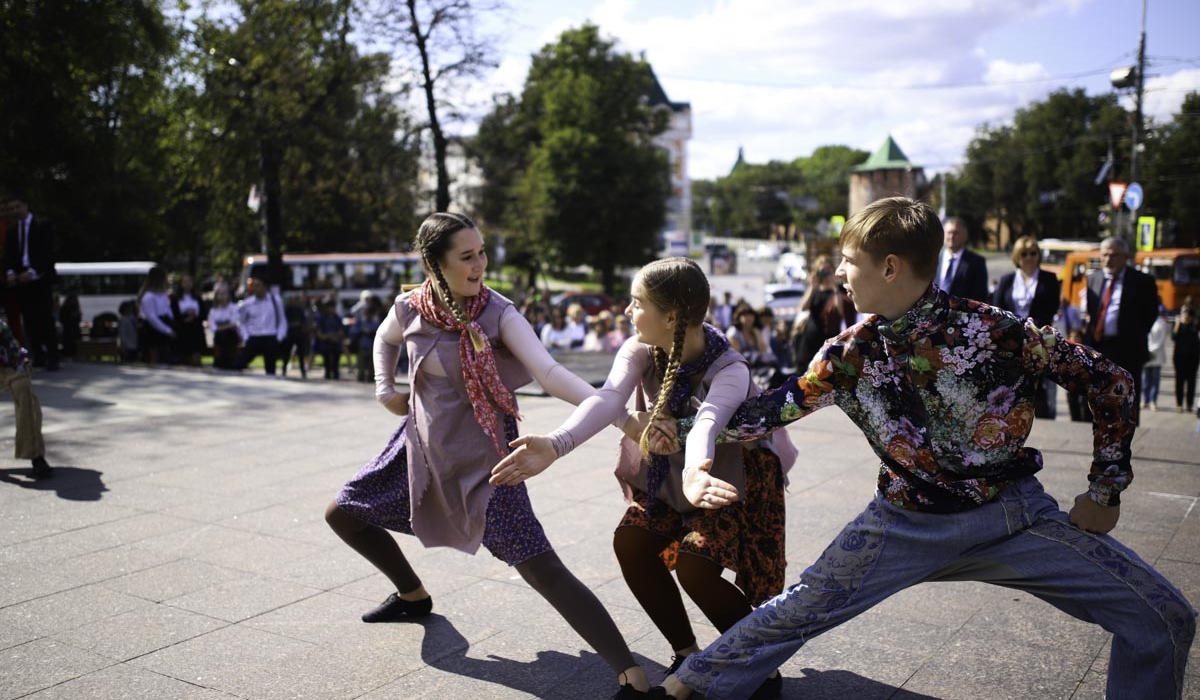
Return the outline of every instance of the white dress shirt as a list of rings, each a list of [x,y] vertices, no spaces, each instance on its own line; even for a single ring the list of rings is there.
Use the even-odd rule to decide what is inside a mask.
[[[274,293],[270,292],[260,298],[252,295],[241,301],[238,306],[239,314],[239,332],[243,341],[247,340],[251,337],[273,336],[281,342],[287,335],[287,323],[281,300]]]

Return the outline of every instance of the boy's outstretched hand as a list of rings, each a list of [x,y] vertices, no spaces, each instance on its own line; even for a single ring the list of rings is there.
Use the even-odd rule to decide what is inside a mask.
[[[673,454],[681,450],[676,430],[676,421],[672,419],[658,419],[653,422],[649,434],[649,441],[650,451],[655,454],[664,455]]]
[[[713,460],[705,460],[695,467],[684,470],[683,478],[683,489],[685,496],[694,506],[704,509],[714,509],[729,505],[737,500],[738,494],[736,488],[730,484],[710,475]]]
[[[494,467],[489,482],[493,485],[516,485],[548,468],[558,458],[550,441],[546,436],[536,435],[524,435],[508,443],[514,450]]]

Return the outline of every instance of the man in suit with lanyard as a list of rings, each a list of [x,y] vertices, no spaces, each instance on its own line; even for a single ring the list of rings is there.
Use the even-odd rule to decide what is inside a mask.
[[[986,262],[983,257],[967,249],[968,232],[965,223],[959,217],[950,217],[943,222],[944,236],[944,246],[939,259],[938,275],[936,280],[939,287],[951,295],[987,303],[990,298],[988,288],[989,284]]]
[[[1088,344],[1132,374],[1137,398],[1134,415],[1137,420],[1140,397],[1142,369],[1148,357],[1148,334],[1157,317],[1159,298],[1154,278],[1127,265],[1131,251],[1128,242],[1118,237],[1111,237],[1101,242],[1101,255],[1102,269],[1089,271],[1086,292],[1087,322],[1085,328],[1085,339]]]
[[[52,286],[56,278],[53,228],[48,222],[33,215],[24,196],[13,192],[5,198],[8,202],[7,208],[13,220],[5,241],[5,264],[7,285],[16,296],[21,312],[27,345],[33,357],[33,365],[53,371],[59,369],[59,348],[53,311]]]
[[[234,362],[234,369],[243,370],[258,354],[263,356],[266,375],[275,375],[280,344],[287,335],[288,325],[282,302],[277,294],[269,290],[266,280],[254,275],[247,281],[250,295],[241,301],[238,306],[239,326],[243,346]]]

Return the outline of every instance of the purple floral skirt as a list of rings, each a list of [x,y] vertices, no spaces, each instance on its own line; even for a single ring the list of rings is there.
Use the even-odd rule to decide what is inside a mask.
[[[408,421],[405,417],[391,437],[383,451],[363,466],[353,478],[344,485],[337,495],[336,502],[342,510],[362,521],[391,531],[412,535],[411,512],[411,495],[409,485],[405,431]],[[482,544],[494,556],[510,565],[515,565],[552,549],[541,525],[533,511],[525,484],[513,486],[495,486],[486,511],[486,521]],[[505,431],[508,441],[517,437],[516,421],[510,418],[506,419]]]

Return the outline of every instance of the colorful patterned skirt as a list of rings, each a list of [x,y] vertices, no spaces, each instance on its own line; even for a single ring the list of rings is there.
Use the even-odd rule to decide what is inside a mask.
[[[673,570],[680,552],[707,558],[736,573],[735,582],[754,607],[784,591],[786,569],[784,480],[779,458],[770,449],[759,448],[742,448],[746,477],[746,492],[732,505],[713,510],[699,510],[683,515],[658,499],[647,511],[645,492],[638,491],[618,527],[638,527],[670,539],[671,543],[660,555],[668,568]]]

